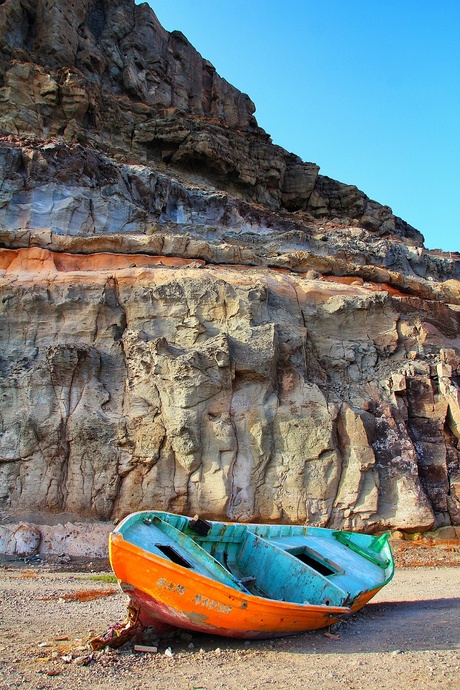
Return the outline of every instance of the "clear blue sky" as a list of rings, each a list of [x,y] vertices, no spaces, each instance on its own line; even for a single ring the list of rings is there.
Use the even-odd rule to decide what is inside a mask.
[[[220,75],[249,96],[255,103],[258,122],[271,136],[275,143],[320,166],[321,173],[348,184],[355,184],[374,200],[392,207],[393,211],[424,234],[426,247],[460,252],[460,0],[149,0],[157,16],[166,30],[180,29],[200,53],[212,62]]]

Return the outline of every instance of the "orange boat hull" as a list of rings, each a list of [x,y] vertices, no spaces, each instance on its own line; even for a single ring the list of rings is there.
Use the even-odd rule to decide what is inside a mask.
[[[110,557],[112,565],[124,591],[130,596],[131,602],[139,611],[139,620],[143,626],[153,626],[159,633],[171,627],[182,628],[236,638],[253,639],[289,635],[326,627],[338,621],[344,616],[361,608],[380,588],[367,592],[353,602],[353,608],[296,604],[259,597],[239,591],[187,569],[176,566],[124,540],[121,534],[112,534],[110,542]]]

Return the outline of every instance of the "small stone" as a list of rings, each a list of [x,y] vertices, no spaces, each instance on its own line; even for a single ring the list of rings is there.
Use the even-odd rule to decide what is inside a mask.
[[[89,664],[92,659],[93,658],[91,654],[89,655],[85,655],[79,656],[72,660],[75,665],[80,665],[85,666]]]
[[[15,546],[14,547],[14,552],[18,557],[23,558],[29,557],[36,554],[40,545],[42,535],[40,531],[36,526],[23,523],[22,522],[14,533]]]
[[[133,650],[136,652],[153,653],[157,653],[158,651],[158,647],[154,646],[142,645],[136,645],[138,644],[134,645]]]

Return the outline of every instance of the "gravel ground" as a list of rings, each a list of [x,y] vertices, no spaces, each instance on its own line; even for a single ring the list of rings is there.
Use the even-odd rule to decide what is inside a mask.
[[[251,690],[265,688],[280,690],[327,690],[372,690],[383,687],[387,690],[416,687],[426,690],[447,690],[460,688],[460,559],[458,546],[428,548],[401,543],[394,545],[397,567],[395,578],[363,610],[333,629],[313,632],[289,638],[248,643],[210,636],[183,633],[159,642],[157,654],[134,652],[130,643],[118,650],[91,653],[86,641],[125,616],[125,598],[106,574],[107,562],[25,563],[11,560],[0,563],[0,690],[17,688],[71,690],[83,687],[93,690],[138,690],[146,688],[176,690]]]

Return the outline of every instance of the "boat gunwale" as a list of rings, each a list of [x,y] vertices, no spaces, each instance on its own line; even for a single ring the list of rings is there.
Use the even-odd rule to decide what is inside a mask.
[[[144,510],[131,513],[120,521],[116,527],[109,535],[120,533],[134,523],[141,519],[141,516],[147,517],[156,516],[173,516],[177,518],[191,519],[190,517],[161,510]],[[384,575],[384,579],[372,586],[366,588],[365,592],[372,592],[380,589],[385,586],[393,579],[395,572],[395,567],[393,554],[390,546],[387,541],[385,546],[388,550],[389,563],[386,567],[378,566]],[[348,530],[335,530],[322,527],[303,525],[281,525],[288,527],[292,527],[303,531],[303,536],[313,536],[326,533],[343,532],[349,535],[358,534],[365,534],[358,532],[352,532]],[[263,529],[271,526],[282,526],[276,523],[271,524],[267,523],[238,523],[230,521],[223,521],[210,520],[211,525],[219,525],[223,527],[238,525],[245,528],[254,533],[259,527]],[[206,537],[198,537],[192,540],[201,547],[202,542],[206,541]],[[379,538],[374,535],[365,535],[377,540]],[[363,554],[357,553],[362,558],[368,561]],[[143,553],[151,553],[141,547]],[[271,600],[263,597],[257,597],[264,600]],[[252,594],[249,592],[249,596],[258,596]],[[163,520],[168,524],[172,524],[165,520]],[[241,591],[245,591],[244,585]],[[273,600],[282,603],[281,600]],[[239,591],[236,587],[234,591]],[[218,535],[215,536],[217,541]],[[213,542],[215,538],[211,538]]]

